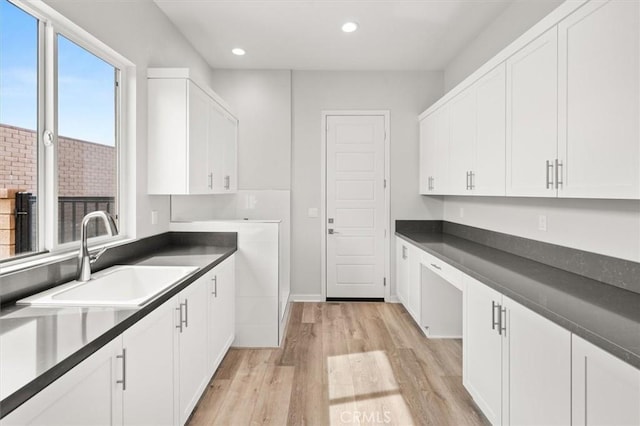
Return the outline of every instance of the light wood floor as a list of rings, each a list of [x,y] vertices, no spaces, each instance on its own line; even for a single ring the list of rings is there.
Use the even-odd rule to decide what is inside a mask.
[[[462,385],[462,349],[460,340],[426,339],[401,304],[369,303],[294,303],[283,347],[275,349],[230,349],[191,418],[189,425],[352,425],[375,424],[417,425],[465,425],[488,424]]]

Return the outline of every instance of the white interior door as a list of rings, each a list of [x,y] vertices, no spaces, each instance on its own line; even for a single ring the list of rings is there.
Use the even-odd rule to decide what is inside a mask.
[[[328,115],[326,119],[326,264],[327,298],[383,298],[385,294],[384,288],[385,268],[384,256],[385,232],[385,115],[360,116],[350,115]]]

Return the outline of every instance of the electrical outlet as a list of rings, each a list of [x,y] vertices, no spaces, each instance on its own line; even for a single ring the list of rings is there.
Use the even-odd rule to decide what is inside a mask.
[[[151,212],[151,224],[153,225],[157,225],[158,221],[158,212],[154,210],[152,211]]]
[[[459,217],[462,218],[464,217],[464,209],[465,208],[461,207],[459,209]]]
[[[547,216],[545,215],[539,215],[538,220],[538,229],[541,231],[547,231]]]

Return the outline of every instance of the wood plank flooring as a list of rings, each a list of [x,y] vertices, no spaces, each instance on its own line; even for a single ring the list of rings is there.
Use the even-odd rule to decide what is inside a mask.
[[[426,339],[402,305],[379,303],[293,303],[288,327],[283,347],[274,349],[230,349],[191,418],[189,425],[374,425],[483,425],[488,423],[462,385],[462,349],[460,340]]]

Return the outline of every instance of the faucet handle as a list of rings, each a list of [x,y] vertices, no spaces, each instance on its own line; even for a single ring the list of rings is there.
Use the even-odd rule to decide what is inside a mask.
[[[104,247],[101,249],[96,253],[90,255],[89,258],[91,264],[95,263],[104,252],[106,252],[107,248],[105,247]]]

